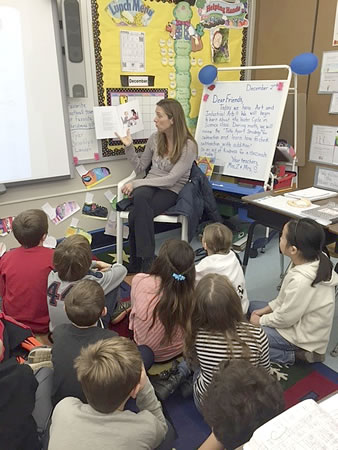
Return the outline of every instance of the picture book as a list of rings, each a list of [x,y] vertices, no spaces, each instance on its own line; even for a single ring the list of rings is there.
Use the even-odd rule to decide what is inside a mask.
[[[140,109],[138,100],[134,100],[114,106],[93,107],[94,115],[95,131],[97,139],[104,139],[109,138],[118,139],[127,135],[127,130],[129,129],[131,134],[133,134],[143,130],[144,128],[142,119],[140,115]]]

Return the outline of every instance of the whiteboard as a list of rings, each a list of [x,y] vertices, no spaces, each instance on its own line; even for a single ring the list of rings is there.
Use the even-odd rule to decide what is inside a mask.
[[[0,158],[0,183],[37,180],[58,177],[70,176],[70,135],[64,88],[61,50],[56,0],[0,0]]]
[[[253,81],[239,81],[217,82],[213,85],[204,87],[195,137],[199,146],[199,155],[214,158],[215,164],[221,166],[223,175],[263,181],[267,181],[269,176],[285,106],[289,87],[289,80],[275,80],[271,81],[257,80]]]

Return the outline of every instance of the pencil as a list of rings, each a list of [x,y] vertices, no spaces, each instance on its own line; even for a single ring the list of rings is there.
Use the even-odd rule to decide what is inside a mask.
[[[278,190],[273,190],[274,193],[278,194],[293,190],[295,190],[291,187],[287,188]]]

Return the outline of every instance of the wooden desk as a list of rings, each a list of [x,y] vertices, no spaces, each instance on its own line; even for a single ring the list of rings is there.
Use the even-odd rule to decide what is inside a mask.
[[[288,211],[276,210],[268,206],[261,203],[255,203],[255,200],[268,196],[272,196],[283,195],[278,193],[278,191],[271,191],[269,192],[264,192],[244,197],[241,200],[247,205],[248,217],[255,220],[250,226],[248,232],[248,237],[245,250],[243,264],[243,268],[244,274],[248,263],[254,230],[256,225],[261,224],[276,230],[281,233],[284,225],[291,219],[297,219],[304,217],[296,213],[294,215]],[[333,242],[337,242],[338,236],[338,223],[326,226],[324,228],[326,236],[326,244],[329,244]],[[319,206],[333,200],[338,200],[338,194],[337,197],[331,197],[333,198],[312,202]]]

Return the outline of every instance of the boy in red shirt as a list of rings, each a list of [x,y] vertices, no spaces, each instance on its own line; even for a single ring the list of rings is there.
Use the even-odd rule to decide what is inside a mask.
[[[4,313],[32,328],[33,333],[40,334],[49,333],[49,317],[46,296],[48,274],[52,270],[53,250],[42,246],[47,235],[48,229],[48,218],[42,210],[32,209],[20,213],[14,220],[12,226],[14,235],[21,246],[4,254],[0,261],[0,295],[3,300],[3,309]]]

